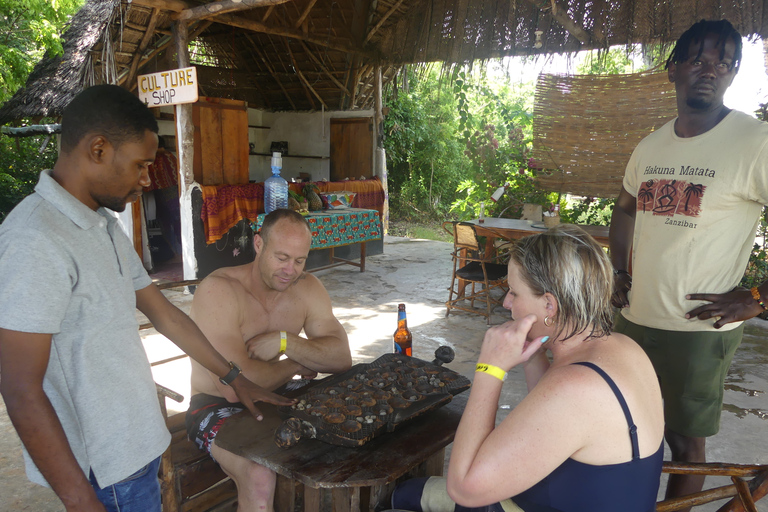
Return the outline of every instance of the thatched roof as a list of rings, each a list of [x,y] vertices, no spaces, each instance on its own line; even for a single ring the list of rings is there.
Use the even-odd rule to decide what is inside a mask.
[[[171,35],[175,18],[189,23],[191,62],[197,66],[201,95],[247,100],[252,107],[273,110],[304,110],[370,108],[374,101],[375,69],[381,65],[385,84],[403,63],[438,61],[453,63],[504,56],[570,52],[619,45],[673,41],[691,24],[701,18],[728,18],[745,35],[768,36],[768,0],[721,3],[712,0],[655,2],[648,0],[503,0],[227,0],[211,2],[203,0],[88,0],[64,35],[65,56],[40,62],[24,87],[0,109],[0,125],[21,117],[56,116],[84,85],[107,82],[134,87],[137,74],[176,68]],[[541,44],[538,48],[536,32],[541,31]]]
[[[5,103],[0,111],[0,124],[26,117],[50,117],[60,115],[63,109],[82,88],[82,84],[87,82],[83,76],[92,61],[91,50],[101,38],[120,0],[108,0],[96,2],[88,2],[71,21],[67,30],[62,37],[64,41],[64,54],[53,58],[45,58],[37,64],[30,75],[24,88],[20,89],[12,99]]]

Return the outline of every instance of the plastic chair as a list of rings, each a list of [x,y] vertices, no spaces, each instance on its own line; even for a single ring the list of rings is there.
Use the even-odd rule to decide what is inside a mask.
[[[446,303],[446,317],[455,309],[477,314],[485,317],[488,325],[490,325],[492,307],[502,304],[502,300],[493,298],[491,291],[498,288],[504,289],[506,284],[507,270],[507,265],[502,262],[497,254],[484,254],[483,249],[479,242],[474,224],[463,222],[445,222],[442,227],[454,237],[453,266],[453,272],[448,301]],[[485,308],[475,308],[475,301],[484,302]],[[471,283],[471,292],[466,294],[466,286]]]

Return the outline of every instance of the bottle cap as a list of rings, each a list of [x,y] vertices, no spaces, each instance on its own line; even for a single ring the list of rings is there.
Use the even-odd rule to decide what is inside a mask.
[[[272,168],[273,167],[281,167],[282,163],[281,152],[273,152],[271,163]]]

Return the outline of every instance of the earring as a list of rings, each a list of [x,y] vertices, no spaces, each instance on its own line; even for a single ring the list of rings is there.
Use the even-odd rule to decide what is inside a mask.
[[[548,327],[553,325],[555,321],[548,316],[545,316],[544,320],[543,321],[545,325],[546,326]]]

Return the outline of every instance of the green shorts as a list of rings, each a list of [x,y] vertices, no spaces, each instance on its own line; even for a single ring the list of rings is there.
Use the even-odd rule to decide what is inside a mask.
[[[716,434],[719,430],[724,390],[724,381],[734,355],[742,339],[744,324],[735,329],[727,331],[704,331],[692,332],[670,331],[641,326],[626,320],[619,312],[614,323],[614,331],[634,339],[646,352],[653,364],[659,380],[663,397],[666,427],[676,433],[690,437],[707,437]]]

